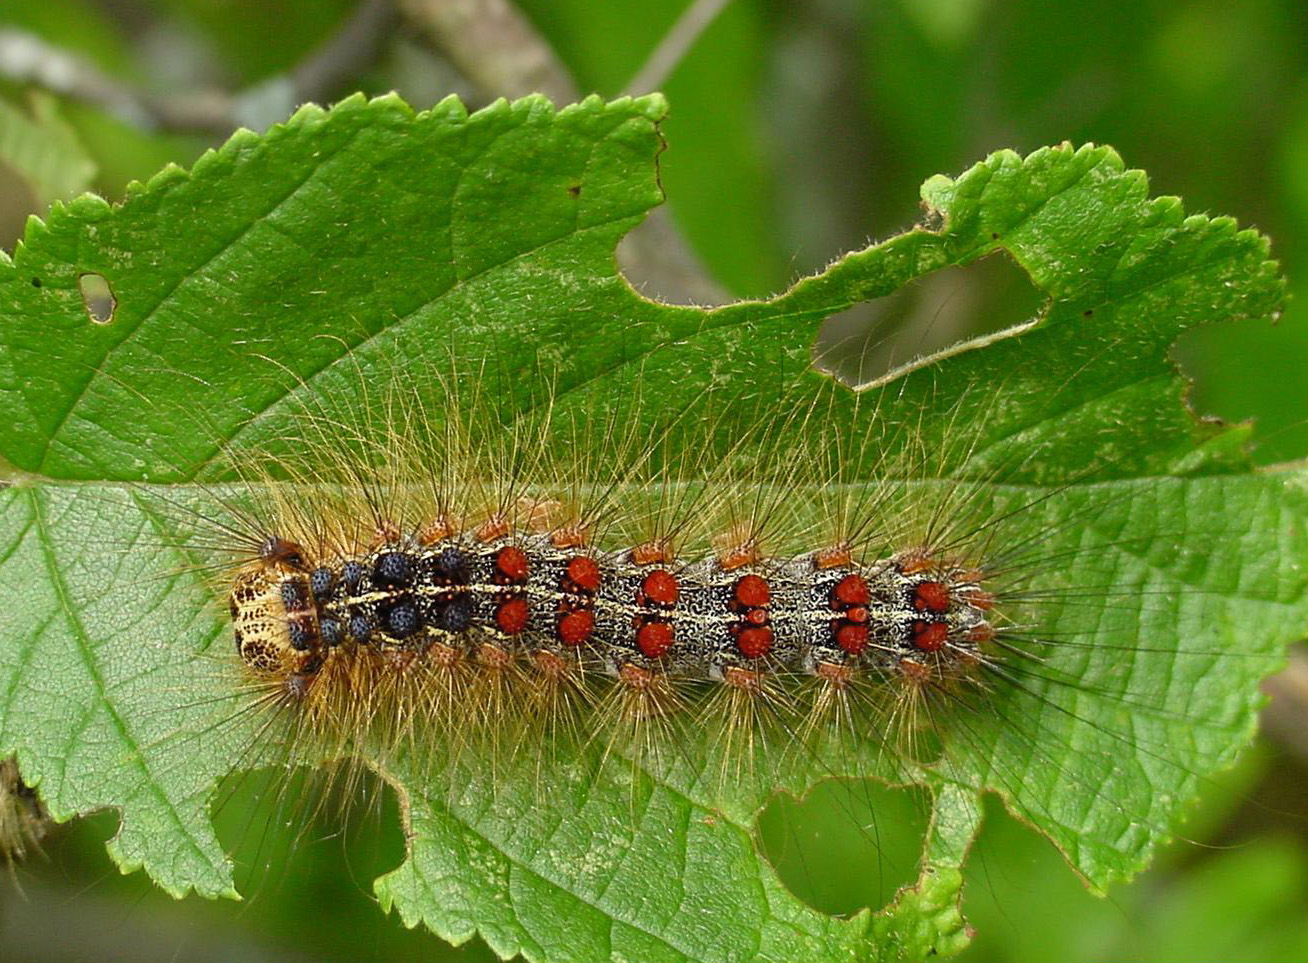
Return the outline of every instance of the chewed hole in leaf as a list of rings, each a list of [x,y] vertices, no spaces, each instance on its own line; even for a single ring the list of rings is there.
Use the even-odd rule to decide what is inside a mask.
[[[1046,299],[1025,273],[1007,254],[998,253],[966,266],[944,268],[875,301],[860,304],[827,318],[820,329],[814,352],[814,364],[851,385],[872,386],[908,366],[950,348],[1005,331],[1018,331],[1038,315]]]
[[[259,908],[265,898],[275,904],[298,879],[326,875],[331,880],[316,884],[321,893],[332,892],[332,906],[358,908],[358,904],[371,899],[370,881],[396,867],[405,857],[396,796],[386,783],[365,770],[355,770],[347,777],[341,771],[277,768],[237,772],[221,782],[211,801],[215,827],[236,868],[238,890]]]
[[[98,324],[108,324],[113,321],[117,305],[116,298],[108,281],[104,276],[97,273],[84,273],[79,278],[78,285],[86,312],[92,322]]]
[[[869,781],[825,780],[800,799],[788,794],[775,794],[758,818],[758,845],[789,890],[812,907],[828,914],[846,916],[865,908],[876,910],[889,904],[899,889],[917,880],[930,807],[930,796],[923,790],[892,789]]]

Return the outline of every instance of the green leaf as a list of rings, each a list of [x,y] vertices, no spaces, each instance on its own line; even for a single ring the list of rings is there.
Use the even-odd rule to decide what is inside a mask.
[[[111,805],[123,813],[112,855],[175,893],[231,894],[231,874],[206,813],[214,785],[231,770],[285,761],[259,714],[236,715],[224,603],[191,565],[167,506],[213,497],[226,454],[284,450],[304,429],[302,411],[349,410],[363,373],[458,376],[471,365],[505,425],[536,420],[547,395],[555,410],[634,418],[651,432],[714,399],[709,445],[727,448],[773,404],[818,405],[849,446],[841,479],[863,485],[886,459],[925,450],[984,517],[1014,515],[1006,534],[1063,563],[1044,576],[1040,632],[1075,644],[1050,646],[1045,663],[972,713],[967,699],[943,707],[955,729],[935,760],[899,758],[875,738],[799,754],[720,786],[708,744],[618,767],[563,748],[545,791],[531,761],[489,767],[462,756],[438,779],[402,751],[386,756],[383,773],[408,807],[409,857],[377,884],[381,904],[455,942],[480,934],[497,952],[539,959],[852,959],[954,952],[968,940],[956,899],[985,788],[1046,834],[1097,889],[1144,866],[1210,774],[1230,764],[1253,730],[1260,681],[1307,624],[1308,473],[1248,471],[1239,449],[1247,431],[1195,423],[1167,351],[1180,332],[1199,323],[1274,315],[1283,289],[1264,239],[1225,220],[1185,215],[1176,199],[1149,200],[1145,180],[1104,147],[997,153],[956,179],[933,177],[922,190],[931,223],[849,256],[776,298],[706,310],[645,302],[615,273],[614,246],[661,198],[655,165],[665,104],[658,96],[554,109],[537,97],[467,115],[454,99],[418,115],[394,97],[303,110],[262,137],[243,131],[187,171],[166,168],[115,208],[90,195],[54,208],[0,267],[0,445],[13,483],[0,497],[0,739],[59,820]],[[919,880],[879,913],[823,916],[789,891],[753,843],[755,814],[776,787],[799,791],[831,775],[923,784],[935,799]],[[824,317],[948,267],[1004,250],[1050,299],[1037,322],[923,362],[855,394],[811,368],[810,347]],[[102,274],[118,299],[112,322],[95,324],[83,308],[77,280]],[[766,436],[774,445],[804,444],[804,419],[782,419]],[[908,479],[905,491],[929,496],[931,479]]]

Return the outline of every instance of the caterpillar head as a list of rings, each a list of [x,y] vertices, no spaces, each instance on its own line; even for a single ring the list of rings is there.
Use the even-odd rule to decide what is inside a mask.
[[[262,566],[240,573],[234,581],[229,601],[237,651],[247,666],[261,676],[289,676],[304,672],[316,656],[312,650],[297,649],[291,641],[291,622],[286,612],[284,583],[293,576]]]

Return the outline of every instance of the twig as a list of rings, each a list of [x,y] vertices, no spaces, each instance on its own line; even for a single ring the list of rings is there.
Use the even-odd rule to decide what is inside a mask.
[[[341,89],[369,65],[375,62],[384,44],[394,33],[400,22],[400,15],[393,0],[364,0],[333,35],[291,70],[290,78],[299,102],[321,100]]]
[[[31,84],[71,99],[96,105],[125,122],[142,129],[226,134],[241,124],[259,129],[288,114],[302,102],[324,99],[375,58],[384,40],[394,31],[399,19],[392,0],[364,0],[332,36],[290,71],[233,94],[217,89],[201,89],[177,94],[159,95],[136,89],[108,75],[75,54],[52,45],[36,35],[16,29],[0,29],[0,77],[23,84]]]
[[[666,81],[705,29],[712,23],[732,0],[695,0],[692,4],[682,13],[626,87],[627,92],[636,95],[660,88]]]
[[[73,54],[51,45],[35,35],[16,29],[0,29],[0,77],[21,84],[33,85],[63,96],[96,105],[130,124],[149,129],[157,125],[142,96]]]
[[[442,54],[467,78],[491,96],[518,98],[534,92],[543,93],[558,105],[578,100],[579,90],[574,80],[552,49],[523,15],[507,0],[399,0],[402,12],[438,46]]]

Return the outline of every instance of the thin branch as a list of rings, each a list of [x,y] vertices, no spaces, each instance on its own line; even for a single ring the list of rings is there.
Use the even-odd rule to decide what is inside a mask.
[[[661,88],[703,32],[724,10],[731,0],[694,0],[666,34],[626,87],[628,93],[637,95]]]
[[[339,91],[377,60],[387,40],[391,38],[400,24],[400,14],[393,0],[363,0],[336,32],[291,70],[290,78],[299,102],[322,100],[334,92]]]
[[[71,99],[91,104],[140,129],[225,134],[240,125],[261,128],[287,115],[303,102],[324,100],[375,58],[400,21],[392,0],[364,0],[327,41],[285,74],[278,75],[234,94],[218,89],[203,89],[163,95],[139,90],[108,75],[79,56],[24,30],[0,29],[0,78],[36,86]]]
[[[0,29],[0,77],[18,84],[35,86],[68,98],[92,104],[134,126],[152,129],[157,125],[142,96],[127,86],[110,77],[77,56],[47,43],[36,35],[18,29]]]
[[[471,82],[492,96],[514,99],[536,92],[543,93],[558,105],[578,100],[579,91],[575,81],[561,61],[528,20],[507,0],[399,0],[402,11],[440,50],[443,55]]]

